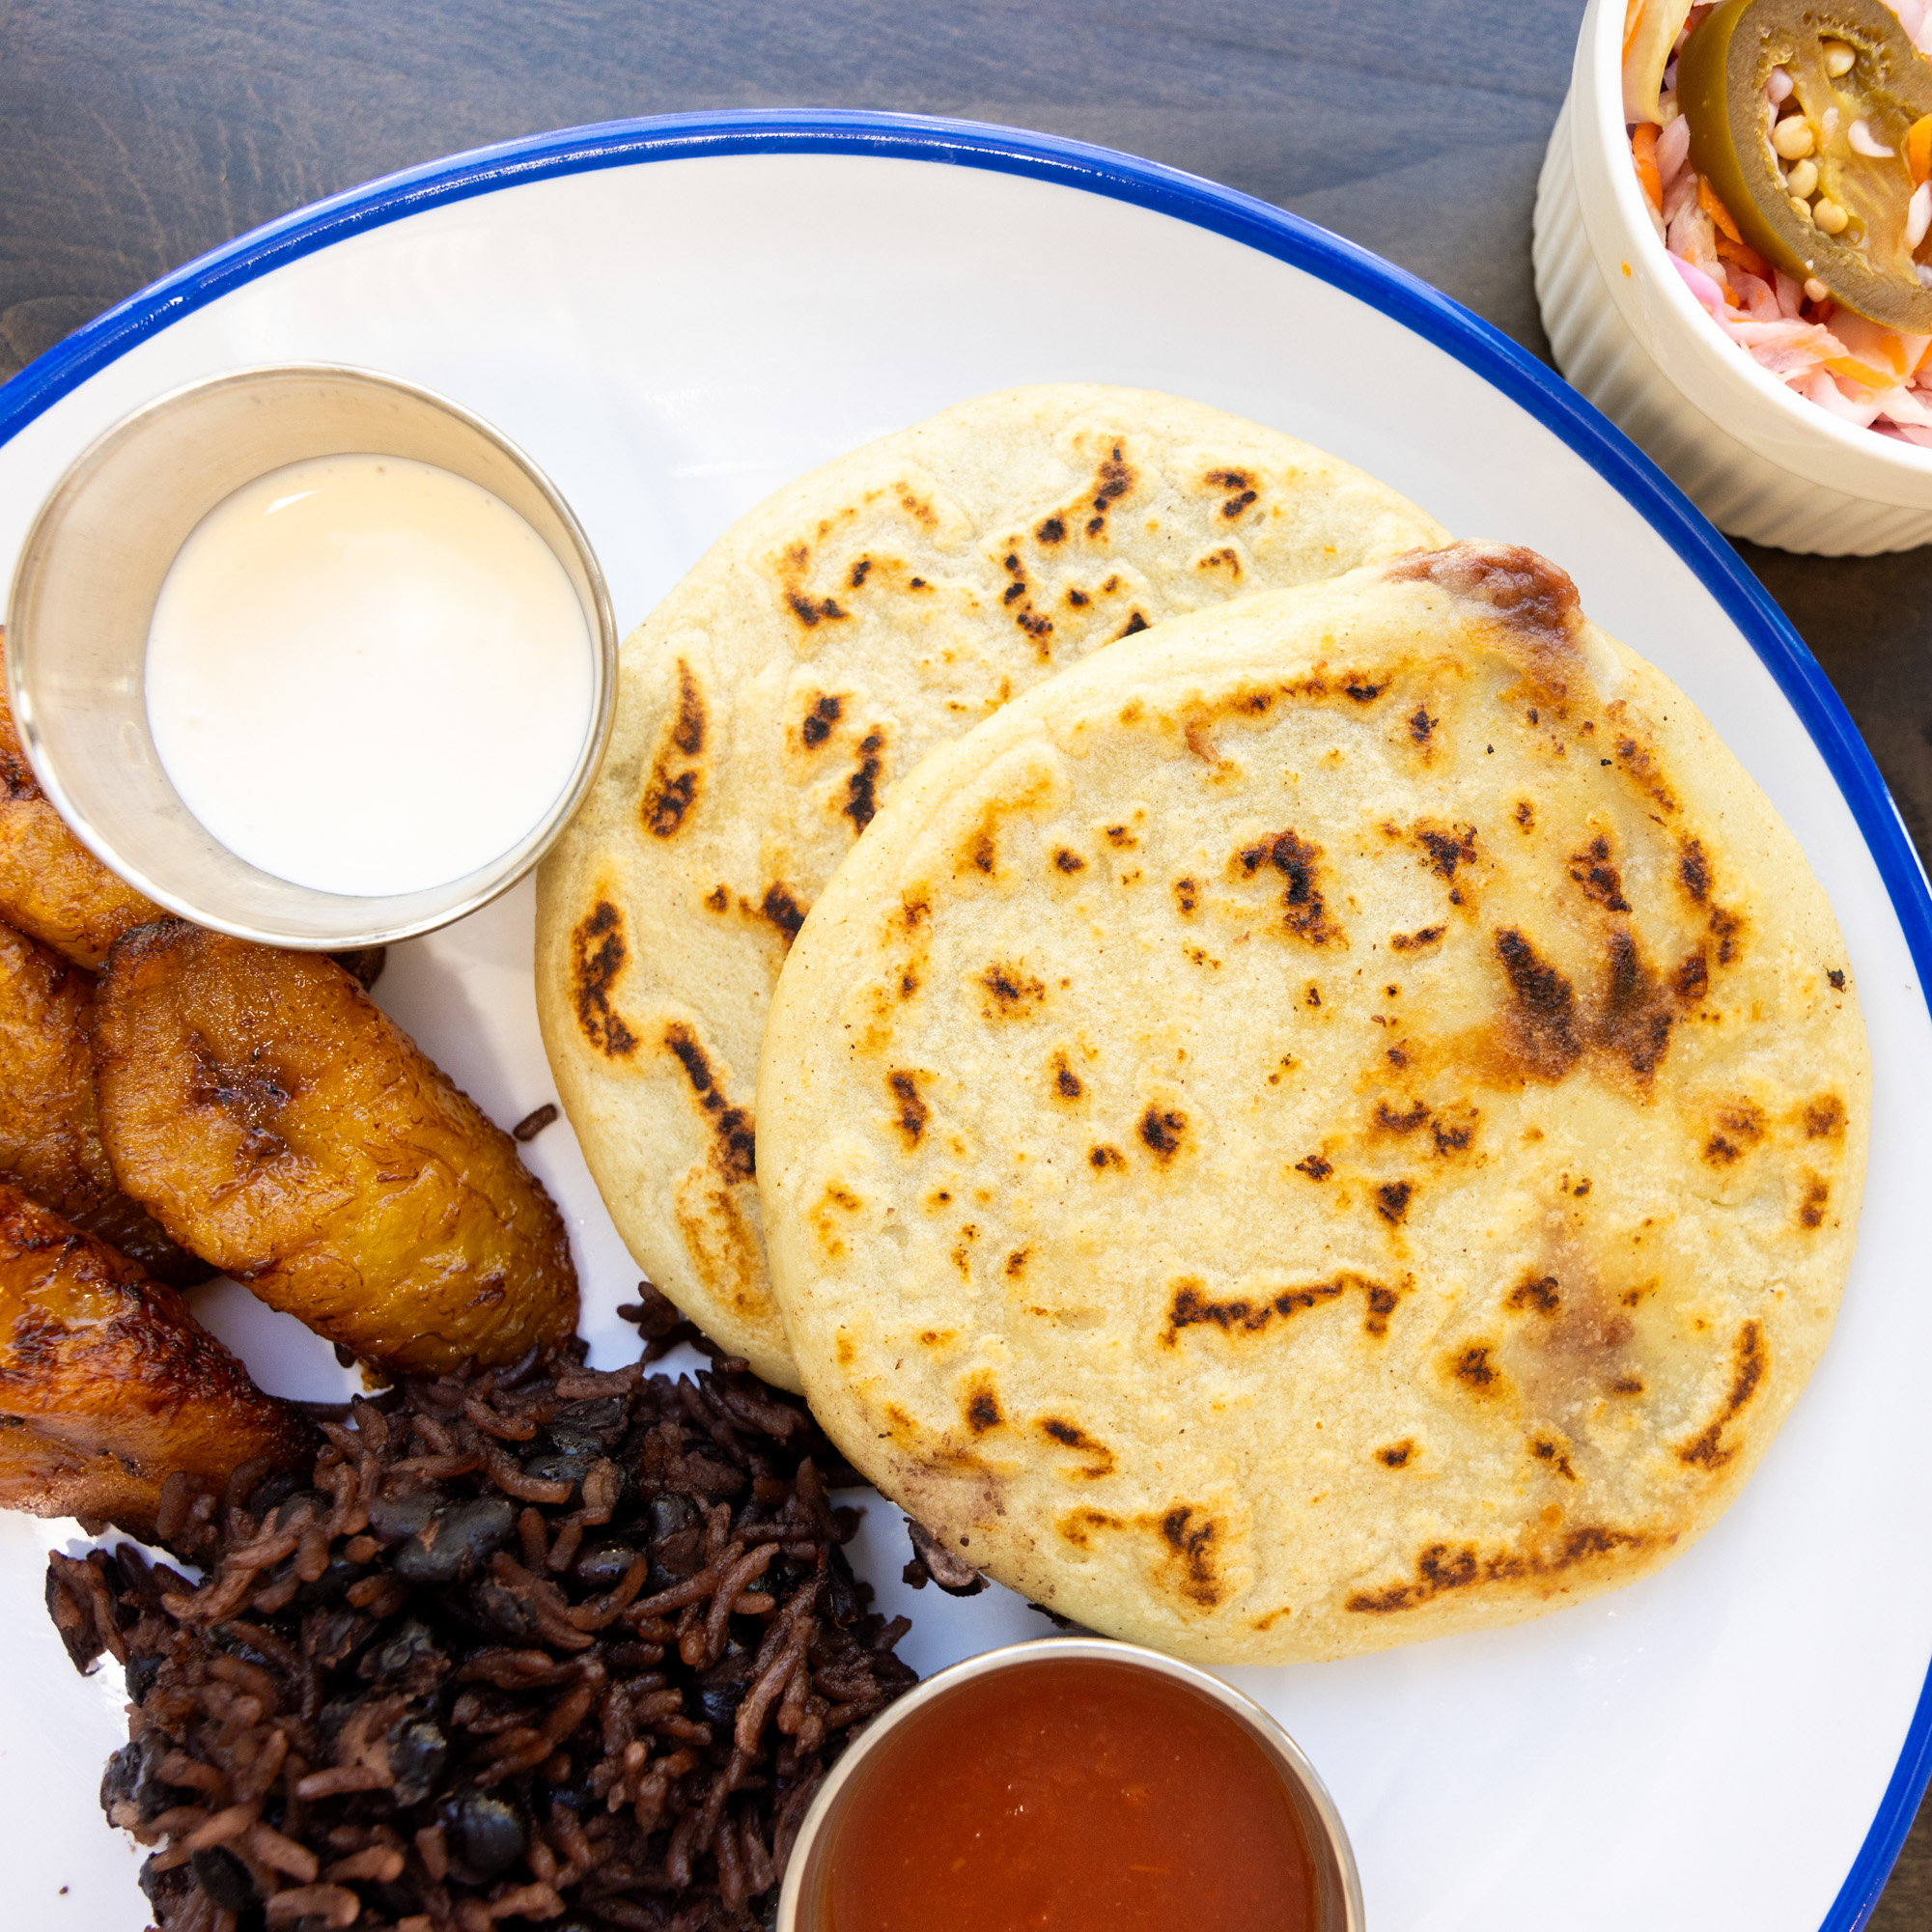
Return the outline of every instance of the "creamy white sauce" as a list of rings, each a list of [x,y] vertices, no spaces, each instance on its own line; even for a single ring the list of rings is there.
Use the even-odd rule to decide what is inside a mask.
[[[314,888],[354,896],[403,893],[455,881],[507,852],[545,815],[567,784],[589,729],[594,650],[582,608],[558,559],[523,518],[485,489],[437,467],[387,456],[349,455],[307,460],[257,479],[217,505],[191,533],[167,574],[151,623],[144,678],[148,719],[164,770],[189,810],[218,842],[266,872]]]

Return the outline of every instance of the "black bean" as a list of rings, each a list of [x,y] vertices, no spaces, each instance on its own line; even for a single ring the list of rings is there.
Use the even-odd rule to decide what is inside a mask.
[[[697,1526],[700,1513],[688,1497],[668,1493],[652,1498],[649,1506],[652,1539],[659,1542],[680,1532]]]
[[[462,1863],[484,1883],[503,1872],[521,1856],[526,1844],[525,1827],[516,1811],[503,1801],[473,1790],[462,1792],[444,1804],[445,1828]]]
[[[537,1625],[523,1602],[501,1584],[492,1580],[481,1582],[474,1591],[474,1601],[481,1619],[495,1634],[515,1644],[528,1643],[537,1636]]]
[[[630,1542],[613,1541],[587,1548],[579,1554],[574,1566],[574,1574],[579,1581],[607,1590],[623,1580],[640,1553]]]
[[[398,1496],[377,1498],[369,1503],[370,1531],[384,1542],[398,1542],[420,1532],[445,1498],[440,1487],[428,1486]]]
[[[578,1490],[591,1464],[601,1450],[601,1445],[594,1444],[589,1451],[582,1453],[550,1453],[528,1458],[522,1465],[523,1473],[530,1478],[549,1482],[566,1482],[572,1485],[574,1491]]]
[[[359,1674],[385,1681],[410,1676],[426,1690],[448,1668],[448,1661],[428,1627],[415,1617],[403,1622],[381,1645],[373,1649],[361,1660]]]
[[[145,1695],[158,1672],[162,1660],[155,1654],[129,1656],[126,1666],[126,1694],[130,1701],[138,1703]]]
[[[471,1574],[511,1534],[518,1517],[517,1505],[503,1497],[490,1497],[439,1508],[418,1533],[402,1544],[393,1554],[393,1573],[403,1582],[414,1584],[444,1584]]]
[[[603,1435],[621,1428],[625,1424],[627,1405],[623,1397],[612,1396],[561,1403],[554,1413],[551,1428],[553,1433],[559,1427]]]
[[[602,1455],[605,1448],[604,1436],[588,1430],[553,1425],[544,1433],[551,1448],[557,1454],[587,1462]]]
[[[389,1730],[387,1741],[389,1765],[395,1780],[393,1799],[399,1806],[418,1805],[432,1793],[448,1761],[448,1744],[440,1728],[428,1718],[406,1718]]]
[[[312,1627],[311,1654],[316,1665],[322,1668],[332,1668],[353,1652],[373,1630],[371,1620],[353,1610],[343,1609],[331,1611],[317,1620]]]
[[[260,1519],[303,1490],[304,1485],[301,1473],[294,1470],[283,1470],[272,1473],[257,1486],[248,1498],[246,1505],[249,1514]]]
[[[340,1555],[334,1555],[321,1577],[300,1586],[293,1601],[300,1608],[322,1607],[339,1603],[353,1583],[366,1574],[366,1566],[353,1563]]]
[[[246,1869],[229,1851],[217,1846],[192,1853],[189,1862],[197,1881],[211,1903],[222,1910],[238,1914],[254,1901],[253,1887]]]

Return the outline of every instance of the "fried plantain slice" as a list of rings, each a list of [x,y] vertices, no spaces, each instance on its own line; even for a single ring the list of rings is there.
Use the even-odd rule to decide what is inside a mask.
[[[0,918],[84,967],[98,969],[115,938],[129,928],[165,916],[162,910],[108,870],[70,831],[40,788],[18,737],[5,687],[5,630],[0,628]]]
[[[137,1265],[0,1181],[0,1504],[41,1515],[72,1515],[108,1522],[152,1540],[162,1481],[175,1470],[220,1485],[244,1462],[264,1457],[272,1468],[296,1465],[315,1452],[314,1431],[297,1411],[257,1389],[240,1362],[198,1324],[178,1292],[147,1277]]]
[[[91,1037],[95,976],[21,934],[0,924],[0,1179],[12,1179],[33,1199],[121,1252],[158,1281],[180,1288],[207,1279],[215,1270],[176,1245],[145,1210],[118,1190],[98,1134]]]
[[[322,956],[259,948],[173,920],[130,931],[114,946],[99,991],[95,1031],[102,1139],[120,1183],[174,1238],[360,1358],[391,1372],[446,1372],[473,1354],[486,1366],[511,1362],[534,1342],[562,1341],[574,1331],[578,1294],[560,1215],[504,1134],[373,1004],[349,974]]]

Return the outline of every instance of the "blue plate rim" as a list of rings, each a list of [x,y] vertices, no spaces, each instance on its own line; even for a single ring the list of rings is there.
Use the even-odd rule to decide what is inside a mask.
[[[1820,750],[1872,854],[1902,929],[1922,989],[1932,984],[1932,891],[1895,805],[1858,730],[1808,648],[1729,545],[1666,476],[1596,408],[1496,327],[1399,267],[1274,205],[1162,164],[1067,138],[978,123],[875,111],[797,109],[678,114],[592,124],[479,148],[382,177],[273,220],[171,272],[84,325],[0,386],[0,446],[137,344],[222,295],[307,254],[434,207],[552,177],[648,162],[754,153],[826,153],[962,165],[1050,182],[1161,212],[1257,249],[1356,296],[1455,357],[1558,436],[1628,500],[1687,564],[1762,660]],[[1873,1911],[1932,1778],[1932,1670],[1930,1666],[1905,1742],[1874,1820],[1819,1932],[1858,1932]]]

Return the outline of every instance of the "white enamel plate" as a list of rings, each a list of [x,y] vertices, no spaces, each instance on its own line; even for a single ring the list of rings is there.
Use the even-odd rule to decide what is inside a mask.
[[[1932,1033],[1920,975],[1932,953],[1932,899],[1870,759],[1808,654],[1723,543],[1614,429],[1486,324],[1390,268],[1265,205],[1146,163],[1029,134],[882,116],[780,114],[612,124],[457,157],[310,209],[205,259],[96,322],[0,390],[0,559],[14,555],[42,496],[79,449],[123,413],[185,381],[252,363],[314,360],[370,365],[442,391],[496,424],[548,471],[590,533],[627,631],[732,520],[779,484],[839,452],[985,391],[1026,382],[1095,379],[1178,392],[1305,437],[1388,481],[1459,533],[1532,545],[1571,571],[1594,618],[1660,664],[1702,708],[1783,814],[1827,885],[1845,934],[1874,1048],[1876,1121],[1860,1246],[1836,1338],[1740,1503],[1677,1564],[1635,1587],[1522,1626],[1332,1665],[1236,1671],[1320,1766],[1354,1837],[1376,1932],[1851,1931],[1879,1893],[1931,1764],[1932,1465],[1921,1441],[1932,1320],[1920,1190],[1932,1166]],[[44,1549],[80,1547],[68,1525],[0,1520],[0,1818],[7,1820],[9,1922],[93,1932],[133,1932],[146,1922],[134,1847],[97,1809],[101,1763],[125,1737],[120,1670],[74,1676],[42,1607]],[[508,1124],[553,1097],[535,1026],[529,887],[452,929],[395,950],[377,996],[495,1119]],[[904,1589],[898,1512],[875,1506],[854,1555],[887,1608],[915,1619],[903,1653],[922,1671],[1046,1626],[998,1590],[963,1603]],[[596,1361],[630,1357],[613,1310],[637,1281],[562,1121],[530,1144],[531,1162],[570,1218]],[[221,1284],[196,1302],[272,1391],[329,1397],[344,1384],[326,1348]]]

